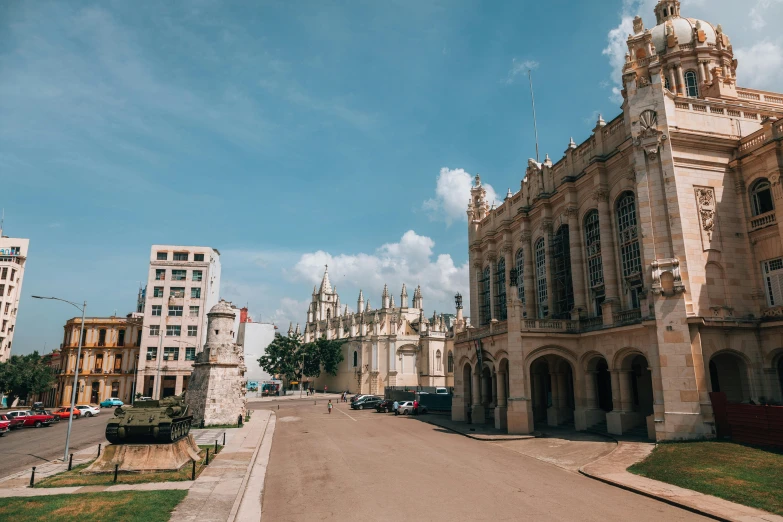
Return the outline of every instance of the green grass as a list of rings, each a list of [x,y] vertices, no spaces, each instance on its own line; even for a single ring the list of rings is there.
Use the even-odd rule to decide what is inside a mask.
[[[101,485],[114,485],[113,473],[89,474],[82,474],[81,471],[88,467],[92,462],[88,462],[73,467],[71,471],[67,471],[50,476],[36,483],[34,487],[43,488]],[[178,471],[162,472],[149,472],[141,473],[122,471],[118,473],[117,484],[134,484],[154,482],[187,481],[192,479],[192,466],[188,464]],[[200,455],[203,459],[196,465],[196,478],[205,469],[204,460],[206,449],[210,448],[210,463],[214,454],[214,445],[201,445]],[[218,445],[218,454],[224,446]]]
[[[709,441],[709,442],[660,443],[645,460],[630,467],[628,471],[636,474],[774,513],[783,516],[783,454],[729,442]]]
[[[93,493],[0,499],[0,520],[12,520],[16,522],[36,522],[42,520],[92,522],[111,520],[127,522],[160,522],[169,521],[172,510],[188,495],[186,490],[115,492],[111,494],[101,493]]]

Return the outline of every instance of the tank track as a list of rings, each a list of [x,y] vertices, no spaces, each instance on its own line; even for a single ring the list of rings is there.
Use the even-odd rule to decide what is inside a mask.
[[[171,442],[175,442],[187,436],[190,430],[192,418],[192,416],[188,416],[175,419],[170,424],[161,424],[159,427],[159,431],[155,441],[166,443]]]
[[[106,438],[110,443],[114,444],[118,444],[122,442],[118,435],[119,426],[110,424],[106,426],[105,434]]]

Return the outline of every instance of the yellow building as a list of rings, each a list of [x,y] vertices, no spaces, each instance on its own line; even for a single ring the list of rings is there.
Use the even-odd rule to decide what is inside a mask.
[[[135,391],[134,378],[138,364],[139,348],[143,320],[141,314],[130,314],[126,317],[98,317],[86,318],[82,346],[81,362],[79,369],[77,403],[85,403],[96,404],[110,397],[116,397],[127,403],[130,403]],[[64,406],[70,403],[77,356],[78,343],[81,326],[81,318],[77,317],[66,321],[61,353],[61,366],[58,371],[58,402]]]

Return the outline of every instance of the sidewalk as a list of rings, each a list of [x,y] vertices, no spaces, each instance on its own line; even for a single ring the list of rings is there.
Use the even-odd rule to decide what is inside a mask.
[[[622,441],[618,444],[617,448],[606,456],[584,466],[579,470],[582,474],[620,488],[635,492],[718,520],[737,522],[783,522],[783,517],[760,510],[738,504],[709,495],[704,494],[633,474],[627,471],[628,467],[644,458],[651,453],[655,445],[653,443],[629,442]]]
[[[486,424],[469,424],[462,422],[452,421],[449,415],[429,414],[410,417],[413,419],[418,420],[441,427],[448,430],[468,437],[476,440],[487,441],[496,441],[524,440],[535,438],[536,435],[510,435],[502,430],[495,429],[494,425]]]
[[[228,430],[226,446],[194,482],[190,482],[191,486],[187,496],[175,509],[170,520],[174,522],[199,521],[221,521],[234,520],[247,492],[253,490],[246,502],[251,505],[254,493],[262,488],[264,477],[251,481],[251,476],[263,442],[270,446],[274,430],[275,415],[269,410],[256,410],[248,423],[241,429]],[[260,495],[257,500],[260,506]],[[260,507],[256,513],[260,514]]]
[[[291,400],[323,400],[327,401],[330,399],[334,402],[338,402],[342,395],[341,393],[317,393],[311,396],[306,396],[303,391],[301,398],[298,391],[294,393],[282,396],[260,397],[248,397],[247,399],[248,403],[255,402],[273,402]],[[347,396],[350,398],[351,395]]]

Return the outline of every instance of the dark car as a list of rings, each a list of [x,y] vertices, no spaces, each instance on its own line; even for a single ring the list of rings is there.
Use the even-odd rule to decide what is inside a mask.
[[[395,401],[386,399],[386,400],[381,401],[376,407],[376,411],[381,412],[387,413],[393,411],[393,405]]]
[[[367,396],[357,400],[351,404],[351,409],[359,409],[359,410],[375,408],[383,399],[379,397],[371,396]]]

